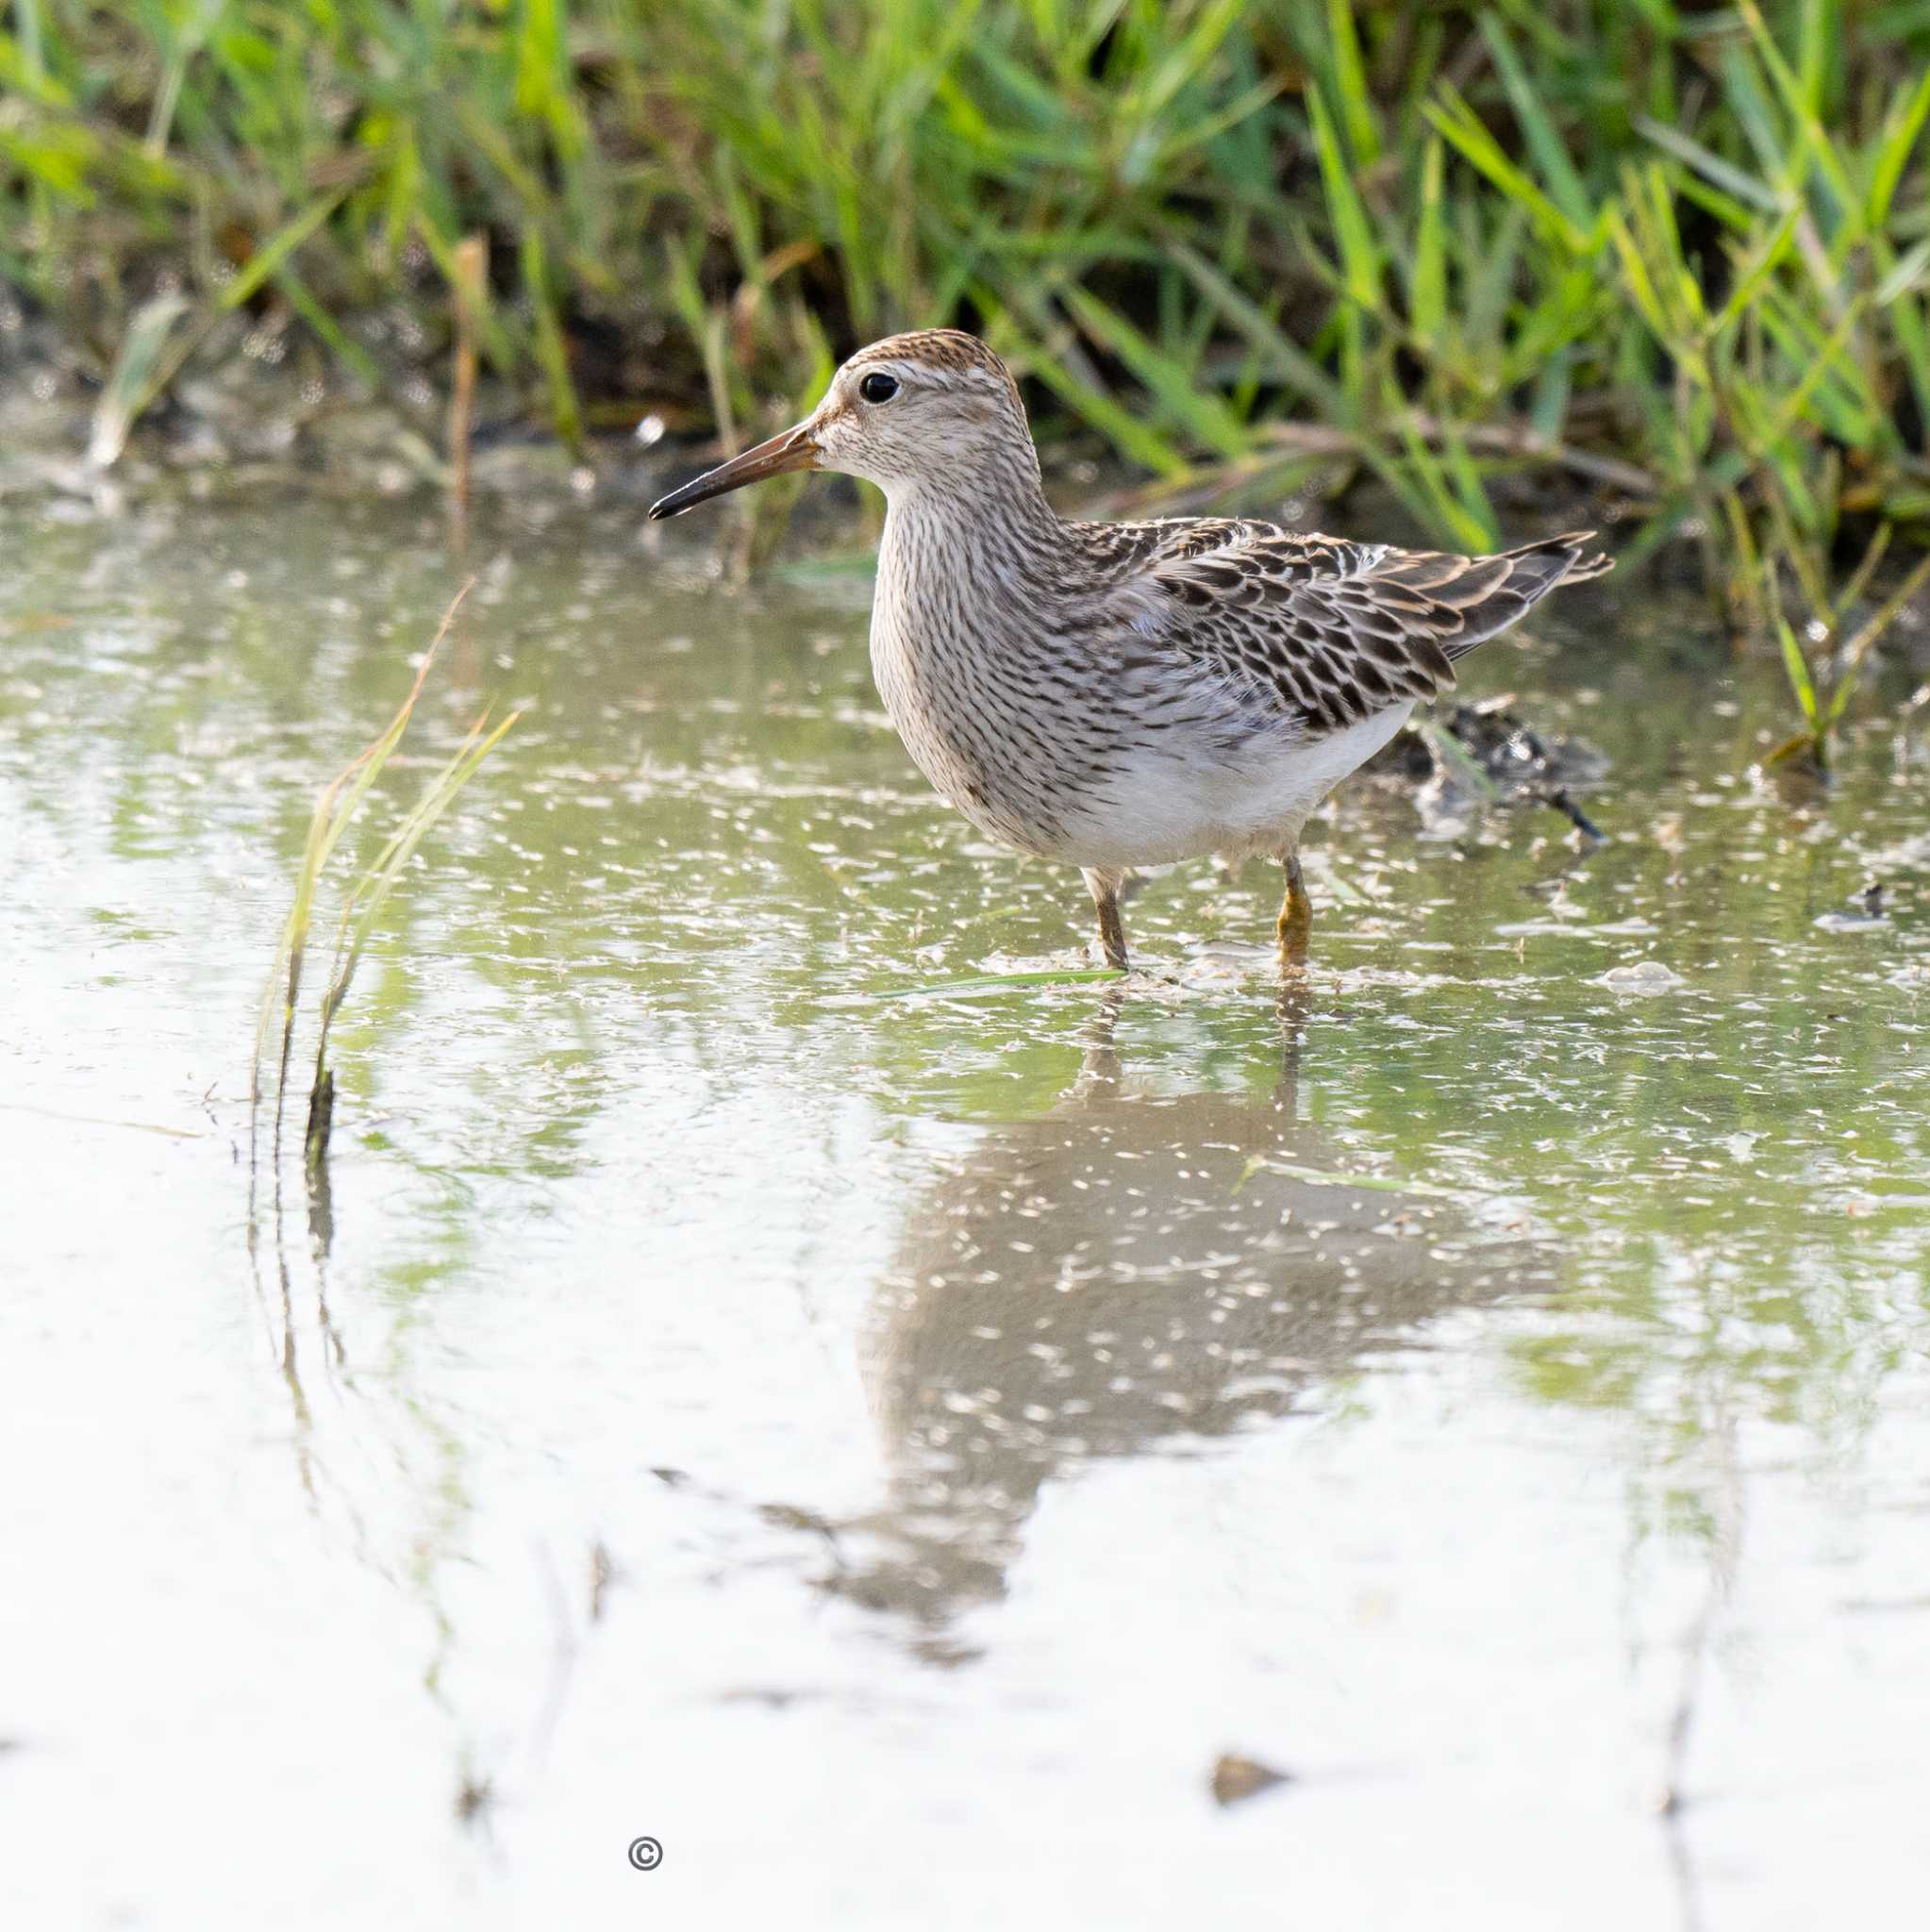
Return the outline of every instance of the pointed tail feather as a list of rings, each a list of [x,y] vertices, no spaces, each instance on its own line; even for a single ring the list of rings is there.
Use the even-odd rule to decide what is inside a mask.
[[[1500,554],[1511,558],[1529,558],[1555,553],[1567,556],[1568,565],[1554,577],[1551,583],[1573,583],[1604,575],[1614,567],[1614,558],[1605,552],[1586,550],[1595,541],[1596,531],[1585,530],[1567,533]]]
[[[1461,568],[1425,587],[1430,598],[1455,608],[1461,620],[1459,634],[1439,640],[1449,658],[1456,658],[1514,624],[1556,587],[1600,576],[1613,567],[1613,558],[1604,553],[1588,551],[1594,531],[1568,533],[1488,557],[1455,559]]]

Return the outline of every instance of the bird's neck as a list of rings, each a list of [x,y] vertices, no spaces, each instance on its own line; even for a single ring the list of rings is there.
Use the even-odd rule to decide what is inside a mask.
[[[1045,499],[1035,467],[994,477],[973,471],[930,475],[887,491],[887,512],[880,559],[881,575],[896,575],[902,589],[933,588],[938,577],[986,589],[1027,583],[1062,548],[1064,524]]]

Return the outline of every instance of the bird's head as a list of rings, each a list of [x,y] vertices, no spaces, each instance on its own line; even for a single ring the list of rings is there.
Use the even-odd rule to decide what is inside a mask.
[[[890,337],[859,350],[836,372],[823,399],[807,420],[688,483],[651,506],[651,518],[674,516],[696,504],[770,475],[794,470],[824,469],[874,482],[890,497],[931,484],[998,491],[1027,481],[1037,490],[1038,465],[1018,389],[1004,363],[978,339],[955,330],[927,330]]]

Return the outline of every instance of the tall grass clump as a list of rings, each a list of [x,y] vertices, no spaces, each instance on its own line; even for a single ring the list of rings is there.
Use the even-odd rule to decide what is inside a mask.
[[[276,1162],[290,1082],[299,1005],[319,889],[328,863],[406,733],[432,666],[467,591],[467,585],[451,602],[402,703],[383,732],[324,787],[311,816],[258,1024],[250,1081],[251,1101],[258,1125],[271,1057],[274,1064],[273,1142]],[[325,1159],[332,1125],[335,1082],[328,1057],[330,1031],[379,916],[422,840],[512,725],[518,714],[512,713],[492,726],[479,717],[456,751],[428,777],[415,801],[378,850],[348,881],[338,919],[329,975],[317,1008],[314,1071],[310,1083],[304,1141],[306,1161],[312,1174]]]
[[[1075,427],[1181,500],[1377,476],[1440,540],[1483,546],[1498,537],[1495,493],[1530,470],[1622,500],[1647,547],[1685,539],[1738,620],[1772,631],[1768,576],[1785,520],[1804,544],[1849,566],[1882,525],[1905,546],[1930,528],[1930,8],[1885,0],[1741,0],[1714,11],[1664,0],[1514,0],[1461,8],[1344,0],[147,0],[124,10],[16,0],[0,50],[9,92],[0,118],[0,270],[94,346],[103,372],[155,295],[189,303],[130,390],[143,393],[208,319],[244,306],[308,331],[344,376],[387,381],[403,353],[441,360],[459,316],[469,351],[568,440],[649,411],[727,441],[797,407],[840,353],[894,326],[952,321],[983,330],[1027,376],[1046,429]],[[488,246],[486,283],[469,273],[468,236]]]

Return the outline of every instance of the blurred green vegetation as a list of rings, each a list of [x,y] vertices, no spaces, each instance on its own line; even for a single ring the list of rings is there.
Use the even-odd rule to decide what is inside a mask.
[[[1736,614],[1772,630],[1761,558],[1797,544],[1823,592],[1839,542],[1855,558],[1877,527],[1930,525],[1930,5],[1924,0],[1753,0],[1697,9],[1668,0],[1514,0],[1466,8],[1334,0],[10,0],[0,40],[0,271],[110,360],[144,301],[181,292],[203,308],[286,304],[347,371],[380,380],[383,345],[445,356],[458,242],[486,233],[492,272],[476,327],[483,357],[567,438],[654,409],[677,427],[737,429],[794,408],[841,352],[900,325],[953,321],[980,330],[1022,367],[1046,417],[1081,424],[1176,497],[1273,491],[1363,468],[1442,540],[1485,548],[1500,534],[1489,490],[1498,471],[1550,464],[1640,507],[1647,543],[1689,534]]]

